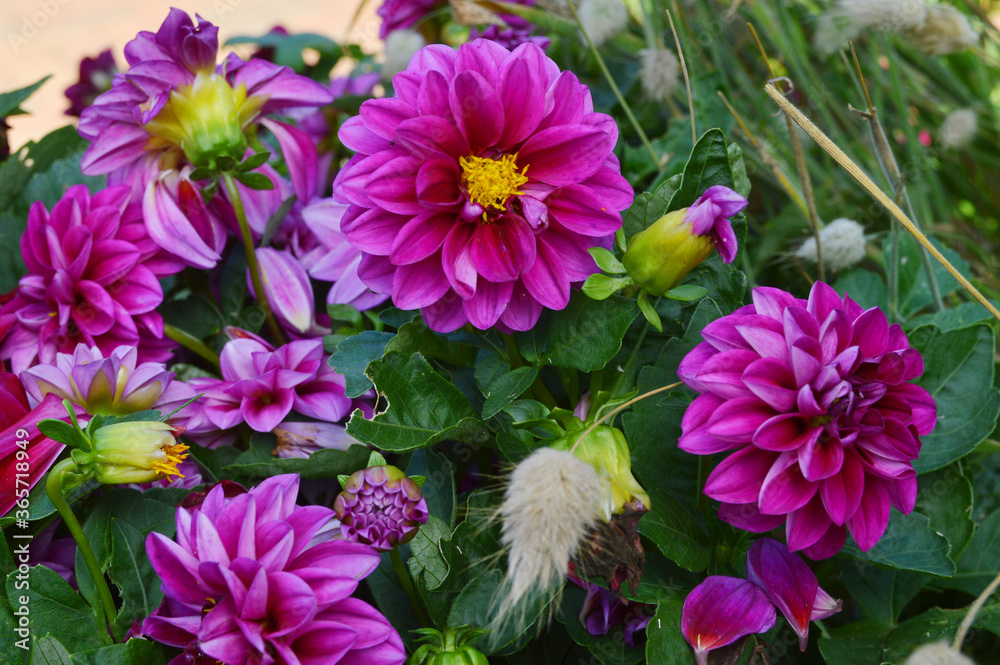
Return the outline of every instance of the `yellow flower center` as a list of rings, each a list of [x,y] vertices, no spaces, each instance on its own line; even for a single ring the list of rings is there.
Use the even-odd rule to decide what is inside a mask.
[[[516,162],[517,154],[505,154],[498,159],[472,156],[460,158],[464,184],[469,194],[471,201],[480,205],[485,209],[505,210],[508,198],[524,194],[519,188],[529,181],[526,175],[527,165],[519,172]]]
[[[246,87],[243,83],[234,89],[222,75],[212,72],[199,72],[193,83],[175,89],[162,109],[144,127],[152,137],[145,147],[150,150],[159,150],[175,146],[180,147],[194,166],[213,166],[217,157],[226,156],[238,161],[242,159],[247,148],[244,130],[257,116],[267,98],[259,96],[248,97]]]
[[[185,452],[189,447],[184,444],[177,442],[177,443],[165,445],[161,450],[166,456],[166,460],[154,463],[151,468],[172,482],[174,476],[184,478],[185,476],[179,472],[177,466],[187,458],[188,454]]]

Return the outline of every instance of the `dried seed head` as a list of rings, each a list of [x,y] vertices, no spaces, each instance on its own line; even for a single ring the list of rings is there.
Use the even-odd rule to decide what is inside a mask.
[[[643,89],[650,98],[659,101],[665,101],[670,97],[677,85],[680,74],[679,62],[673,51],[663,48],[648,48],[640,51],[640,78]]]
[[[978,42],[979,36],[973,29],[966,15],[951,5],[938,4],[928,7],[926,19],[921,25],[907,30],[905,34],[922,50],[931,55],[944,55],[964,50],[973,46]]]
[[[940,142],[946,147],[956,149],[964,148],[972,141],[976,134],[978,126],[977,114],[974,110],[966,108],[954,111],[946,116],[939,130]]]
[[[916,29],[923,25],[928,15],[928,8],[924,0],[839,0],[834,12],[848,19],[859,29],[874,28],[894,30],[898,31]]]
[[[856,264],[864,258],[866,251],[866,243],[863,226],[851,219],[841,218],[833,221],[820,230],[820,246],[825,267],[835,271],[843,270]],[[817,263],[817,244],[814,237],[808,237],[794,254],[799,258],[812,263]]]
[[[904,665],[975,665],[974,661],[963,654],[953,650],[946,642],[942,641],[924,645],[914,651],[906,661]]]
[[[597,47],[620,32],[624,30],[628,22],[628,11],[622,0],[582,0],[576,10],[584,30]]]

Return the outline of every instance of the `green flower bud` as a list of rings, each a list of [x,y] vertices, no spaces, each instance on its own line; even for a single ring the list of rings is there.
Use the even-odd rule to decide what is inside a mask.
[[[468,626],[448,627],[443,633],[430,627],[413,631],[423,634],[418,640],[426,643],[417,648],[406,665],[488,665],[488,660],[483,654],[469,644],[487,632],[485,630]]]
[[[602,518],[609,523],[613,515],[623,513],[625,506],[635,500],[640,501],[647,510],[651,504],[649,496],[632,474],[630,452],[625,436],[619,429],[605,425],[600,425],[588,433],[577,443],[585,429],[572,431],[552,444],[552,448],[569,451],[577,458],[590,464],[598,474],[604,489],[602,500]]]
[[[635,283],[654,296],[661,296],[680,284],[692,269],[708,257],[715,245],[710,235],[695,235],[692,223],[686,221],[687,208],[663,216],[649,227],[630,238],[622,262]]]
[[[182,477],[176,466],[187,457],[187,446],[179,442],[177,438],[182,430],[158,421],[128,421],[102,426],[93,434],[93,452],[74,451],[73,456],[78,465],[92,467],[94,478],[105,484],[145,483],[175,476]]]

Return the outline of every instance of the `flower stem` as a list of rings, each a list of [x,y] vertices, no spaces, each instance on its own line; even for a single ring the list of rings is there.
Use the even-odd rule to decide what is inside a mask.
[[[603,416],[592,424],[580,434],[570,451],[572,453],[580,442],[591,432],[607,420],[612,419],[619,413],[630,406],[649,397],[657,394],[680,386],[683,382],[678,382],[657,388],[642,394],[622,404]]]
[[[68,457],[55,465],[49,473],[46,483],[46,492],[51,502],[64,521],[78,547],[94,583],[100,602],[94,609],[100,623],[102,641],[111,644],[111,638],[107,631],[108,625],[113,624],[117,617],[117,610],[110,591],[95,555],[79,523],[64,496],[62,490],[63,479],[67,473],[76,468],[76,463]]]
[[[961,650],[962,644],[978,613],[989,598],[996,590],[1000,584],[1000,575],[997,575],[976,599],[970,607],[960,626],[952,645],[952,649],[957,652]]]
[[[433,627],[433,624],[428,615],[418,595],[417,591],[409,574],[400,556],[398,546],[390,551],[390,560],[403,589],[409,600],[418,620],[422,627]]]
[[[210,348],[199,339],[189,333],[170,324],[164,323],[164,332],[170,338],[196,354],[210,363],[217,369],[220,367],[220,360],[218,355]]]
[[[655,165],[661,167],[660,160],[648,138],[619,89],[604,60],[596,46],[591,39],[580,20],[576,10],[575,2],[570,1],[568,5],[600,68],[611,89],[641,141],[649,153]]]
[[[286,343],[284,336],[269,304],[264,290],[262,286],[260,267],[255,254],[255,247],[251,231],[248,224],[244,207],[234,178],[230,172],[222,172],[221,176],[226,188],[240,227],[252,283],[256,297],[258,303],[264,311],[267,325],[278,346]]]

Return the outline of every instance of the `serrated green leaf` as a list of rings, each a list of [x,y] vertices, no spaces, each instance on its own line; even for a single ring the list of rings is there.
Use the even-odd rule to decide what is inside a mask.
[[[489,435],[466,398],[453,383],[436,372],[419,352],[408,358],[398,353],[388,353],[384,358],[369,363],[367,372],[377,389],[388,401],[388,408],[368,421],[358,410],[353,414],[347,428],[349,433],[360,441],[384,450],[400,452],[417,448],[450,438],[478,443],[488,440]]]
[[[20,571],[11,572],[6,579],[7,598],[27,597],[30,610],[30,628],[33,636],[40,637],[51,635],[64,645],[71,645],[74,651],[96,648],[101,645],[95,616],[87,602],[56,572],[42,565],[30,567],[26,580]],[[25,580],[28,584],[28,589],[23,586]],[[17,584],[22,578],[22,587]]]
[[[332,368],[345,377],[345,393],[347,397],[358,397],[372,388],[372,380],[364,373],[370,363],[383,357],[387,343],[394,337],[393,333],[374,331],[363,331],[357,335],[349,337],[340,341],[328,361]]]
[[[111,552],[108,573],[113,583],[118,587],[122,603],[114,627],[115,635],[124,635],[131,627],[135,620],[141,620],[151,614],[159,605],[164,596],[160,589],[161,579],[151,566],[145,551],[146,534],[125,521],[112,519],[111,524]]]
[[[431,515],[426,523],[422,525],[416,535],[410,543],[411,556],[407,563],[412,576],[416,579],[421,581],[428,590],[438,589],[448,576],[450,565],[442,551],[441,541],[449,541],[451,534],[451,530],[443,520]]]
[[[91,651],[72,654],[72,665],[163,665],[166,659],[159,645],[146,639],[134,638],[122,644],[118,644]]]
[[[488,419],[500,412],[529,389],[537,377],[540,369],[536,366],[524,366],[503,375],[491,383],[488,389],[484,392],[486,399],[483,409],[483,418]]]
[[[965,550],[957,560],[957,573],[950,579],[942,582],[946,586],[964,591],[977,597],[1000,571],[1000,511],[996,511],[987,517],[979,526]]]
[[[949,557],[956,561],[973,536],[975,526],[972,520],[973,490],[970,480],[964,475],[958,463],[918,477],[919,487],[915,510],[929,518],[931,528],[945,537],[951,546]]]
[[[32,665],[73,665],[72,657],[69,651],[56,638],[51,635],[46,635],[36,640],[31,654],[32,656],[31,661]]]
[[[842,551],[857,558],[904,570],[911,570],[946,577],[953,575],[956,569],[954,562],[949,558],[951,548],[946,538],[933,529],[927,516],[915,512],[905,515],[893,509],[886,532],[876,544],[866,552],[861,552],[853,542],[849,542]]]
[[[929,392],[937,406],[937,423],[932,433],[923,437],[920,456],[914,463],[914,467],[920,474],[943,467],[961,458],[970,452],[993,431],[1000,413],[1000,392],[993,387],[994,373],[993,355],[996,343],[993,328],[988,325],[979,325],[944,333],[934,326],[924,326],[909,333],[910,345],[922,353],[925,360],[924,374],[915,382]]]
[[[613,298],[600,302],[592,300],[579,292],[574,292],[566,309],[552,313],[549,322],[547,346],[541,359],[543,363],[589,372],[602,368],[612,359],[621,347],[623,337],[639,311],[633,299]]]
[[[289,473],[294,473],[308,479],[331,479],[343,474],[349,475],[359,469],[366,468],[370,451],[362,445],[351,445],[347,450],[325,449],[314,452],[307,458],[282,458],[274,455],[276,440],[272,433],[257,433],[252,437],[249,449],[241,454],[222,470],[227,474],[248,477],[268,477]]]

